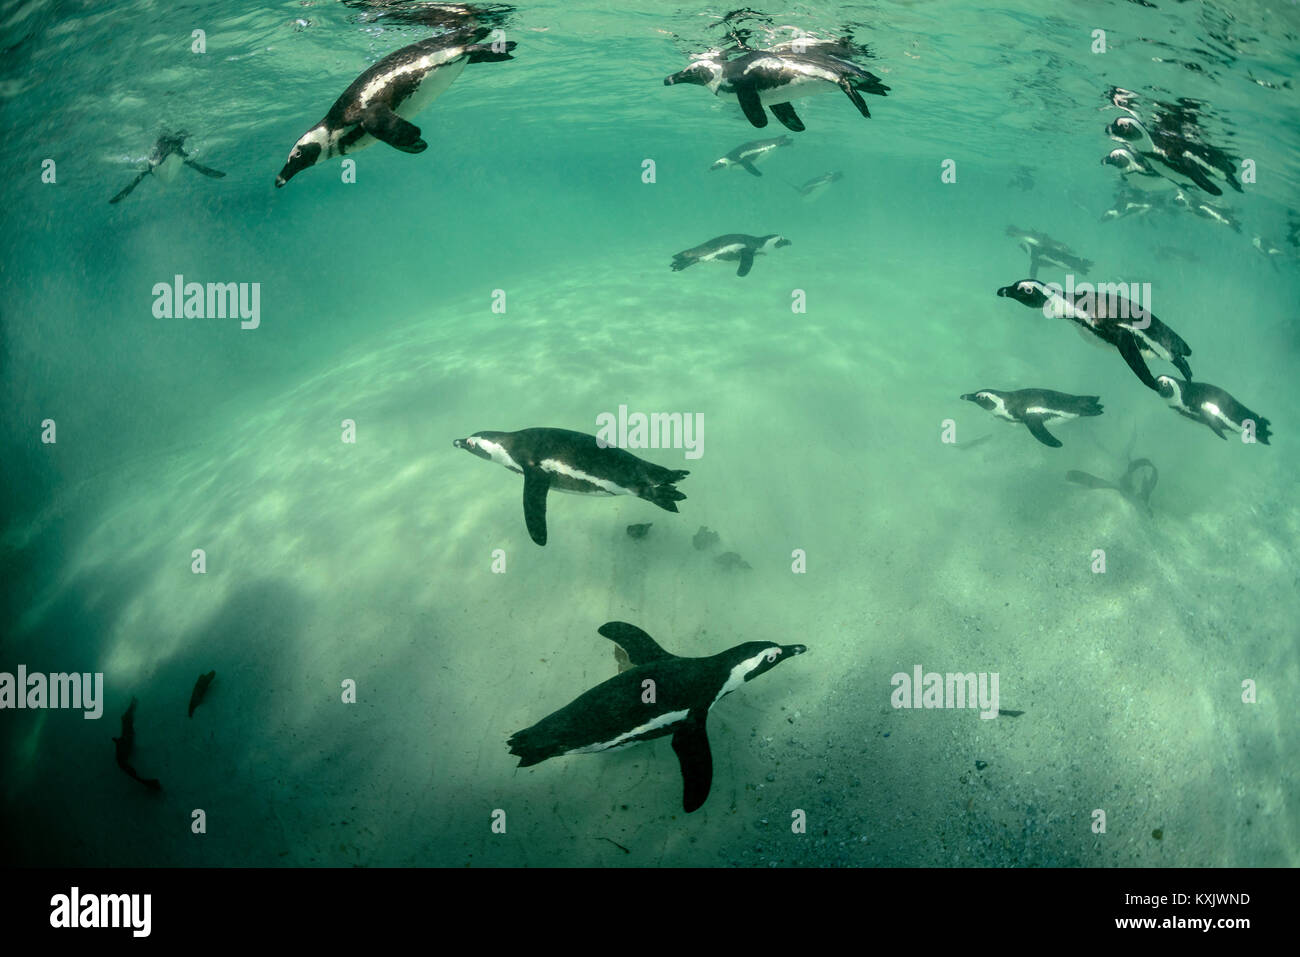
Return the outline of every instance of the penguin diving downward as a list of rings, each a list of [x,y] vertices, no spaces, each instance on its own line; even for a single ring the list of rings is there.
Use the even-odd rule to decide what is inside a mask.
[[[136,698],[132,697],[130,704],[121,719],[121,735],[112,739],[115,745],[115,756],[118,766],[129,776],[155,791],[161,790],[160,782],[156,779],[147,779],[140,776],[131,763],[135,740],[134,733],[134,715],[137,704]]]
[[[819,197],[829,186],[842,178],[843,174],[838,171],[833,171],[822,174],[807,181],[801,185],[794,187],[805,199],[813,199]]]
[[[597,630],[625,651],[628,667],[525,730],[515,733],[508,741],[510,752],[520,758],[518,767],[528,767],[559,755],[612,751],[671,733],[673,749],[679,760],[683,781],[683,810],[689,814],[704,805],[711,788],[713,766],[706,725],[710,708],[726,695],[785,660],[806,652],[806,646],[757,641],[744,643],[709,657],[681,657],[668,653],[641,629],[623,622],[607,622]]]
[[[1080,329],[1117,348],[1129,366],[1143,383],[1153,390],[1158,388],[1143,358],[1153,356],[1172,362],[1189,380],[1192,376],[1186,357],[1192,353],[1190,347],[1176,333],[1146,309],[1135,305],[1102,284],[1095,289],[1075,290],[1070,298],[1060,286],[1027,279],[997,290],[997,296],[1011,298],[1031,308],[1041,308],[1049,304],[1050,313],[1076,323]]]
[[[793,145],[793,139],[787,135],[775,138],[755,140],[744,144],[730,151],[711,165],[710,170],[724,169],[733,167],[742,168],[755,177],[762,177],[762,172],[754,165],[760,160],[765,158],[778,148]]]
[[[108,202],[114,205],[130,194],[146,176],[152,174],[165,184],[173,181],[181,166],[185,165],[199,173],[212,178],[223,178],[226,174],[193,161],[182,145],[189,135],[183,131],[172,133],[165,133],[158,138],[147,160],[148,164],[147,168],[139,172],[132,181]]]
[[[331,157],[360,151],[378,140],[406,153],[420,153],[428,147],[417,127],[408,120],[425,108],[447,89],[468,63],[495,62],[512,59],[515,42],[487,44],[478,43],[492,32],[486,27],[475,27],[431,37],[401,48],[375,63],[348,86],[322,120],[299,138],[274,184],[279,188],[301,171]]]
[[[698,58],[684,69],[665,78],[664,85],[686,83],[705,86],[716,95],[735,96],[746,117],[754,127],[763,128],[769,123],[763,107],[767,106],[782,125],[797,133],[806,128],[788,101],[841,88],[864,118],[871,118],[862,92],[886,97],[888,88],[873,74],[846,60],[813,49],[803,53],[763,51],[752,51],[730,60],[717,53]]]
[[[1036,280],[1039,266],[1043,263],[1083,274],[1092,270],[1093,262],[1077,255],[1065,245],[1045,234],[1008,225],[1006,234],[1019,240],[1019,245],[1030,257],[1030,278]]]
[[[1102,414],[1103,409],[1098,396],[1079,396],[1041,389],[1027,389],[1015,391],[1003,391],[986,389],[960,396],[962,400],[972,401],[1002,420],[1023,423],[1038,441],[1053,448],[1061,447],[1062,443],[1045,428],[1044,423],[1058,419],[1067,420],[1085,416],[1097,416]]]
[[[1268,445],[1271,433],[1269,421],[1250,410],[1225,391],[1208,383],[1184,381],[1165,374],[1157,377],[1157,390],[1175,411],[1188,418],[1206,425],[1222,439],[1227,439],[1226,430],[1231,430],[1244,435],[1249,428],[1260,443]]]
[[[453,445],[524,476],[523,504],[526,526],[533,541],[541,547],[547,543],[547,494],[551,489],[575,494],[609,496],[627,494],[634,495],[671,512],[678,512],[676,503],[687,497],[673,486],[688,475],[690,471],[667,469],[641,459],[616,446],[604,446],[595,436],[568,430],[552,428],[531,428],[514,432],[480,431],[464,439],[454,440]]]
[[[681,271],[698,262],[739,261],[736,276],[744,277],[751,271],[755,255],[792,244],[790,240],[776,234],[757,237],[741,234],[727,234],[710,240],[696,247],[675,254],[671,266],[672,271]]]

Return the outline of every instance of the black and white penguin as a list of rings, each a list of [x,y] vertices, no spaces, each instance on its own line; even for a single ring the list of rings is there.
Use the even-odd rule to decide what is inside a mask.
[[[1224,390],[1208,383],[1184,381],[1168,375],[1162,375],[1157,378],[1157,390],[1173,409],[1189,419],[1203,423],[1223,439],[1227,439],[1226,430],[1245,433],[1247,421],[1253,423],[1254,435],[1261,444],[1269,445],[1270,422],[1249,409]]]
[[[665,78],[664,85],[687,83],[705,86],[716,95],[735,96],[742,110],[753,126],[761,128],[769,123],[762,107],[767,106],[786,128],[798,132],[806,129],[789,102],[793,99],[840,89],[849,97],[863,117],[871,118],[861,91],[884,97],[889,89],[873,74],[848,61],[811,49],[804,53],[761,51],[751,51],[728,61],[722,54],[713,54],[697,59],[684,69]]]
[[[830,185],[840,180],[844,175],[838,171],[831,171],[817,176],[794,188],[806,199],[814,199],[820,197]]]
[[[1010,391],[986,389],[960,396],[962,400],[972,401],[1001,419],[1024,424],[1038,441],[1050,447],[1061,447],[1062,443],[1045,428],[1045,422],[1101,415],[1103,410],[1098,396],[1080,396],[1042,389],[1029,389]]]
[[[1159,172],[1144,156],[1129,147],[1118,147],[1102,158],[1101,164],[1111,166],[1119,170],[1126,186],[1147,193],[1170,192],[1179,188],[1181,184]]]
[[[375,63],[352,82],[320,122],[298,139],[274,184],[280,188],[299,172],[333,156],[354,153],[380,140],[406,153],[419,153],[428,148],[418,128],[408,120],[428,106],[451,85],[467,63],[494,62],[513,59],[509,52],[517,45],[512,41],[498,46],[478,43],[492,32],[486,27],[475,27],[435,36],[401,48]]]
[[[139,172],[135,178],[108,202],[112,204],[118,203],[132,192],[146,176],[153,175],[165,184],[173,182],[182,164],[210,178],[224,178],[225,173],[197,163],[183,147],[184,141],[189,137],[185,131],[164,132],[155,143],[147,160],[148,166]]]
[[[1038,269],[1043,263],[1066,270],[1072,270],[1081,274],[1086,274],[1093,268],[1093,262],[1078,255],[1064,244],[1043,233],[1008,225],[1007,235],[1018,240],[1020,246],[1030,257],[1030,278],[1037,278]]]
[[[1242,232],[1240,222],[1228,209],[1197,199],[1190,198],[1183,190],[1178,190],[1173,197],[1173,204],[1215,224],[1227,227],[1238,233]]]
[[[1239,192],[1244,191],[1237,179],[1234,161],[1223,151],[1192,139],[1188,139],[1160,126],[1155,127],[1154,136],[1138,118],[1122,115],[1107,125],[1106,132],[1113,139],[1130,144],[1131,148],[1146,158],[1158,161],[1174,172],[1190,180],[1201,189],[1214,195],[1222,195],[1222,190],[1212,179],[1221,179]]]
[[[1072,297],[1067,297],[1064,290],[1054,284],[1048,285],[1036,280],[1026,279],[997,290],[997,296],[1010,298],[1032,308],[1045,308],[1044,312],[1070,320],[1086,332],[1117,348],[1135,374],[1148,388],[1157,389],[1156,382],[1144,360],[1149,357],[1157,357],[1172,363],[1189,379],[1193,376],[1186,358],[1192,351],[1182,338],[1153,314],[1133,304],[1127,298],[1101,286],[1091,292],[1075,290]]]
[[[519,767],[528,767],[560,755],[613,751],[670,734],[683,778],[683,810],[689,814],[702,806],[710,793],[713,771],[706,725],[709,711],[720,699],[784,661],[806,652],[806,645],[783,645],[761,641],[747,642],[710,657],[680,657],[667,652],[642,630],[624,622],[607,622],[597,631],[625,651],[629,666],[527,729],[515,733],[508,741],[510,752],[520,758]]]
[[[672,271],[681,271],[698,262],[726,261],[739,261],[737,276],[746,276],[752,267],[755,255],[765,253],[776,248],[791,245],[791,241],[774,233],[759,237],[742,234],[727,234],[710,240],[696,247],[675,254],[671,266]]]
[[[762,173],[755,164],[768,156],[778,148],[793,145],[793,138],[787,134],[776,138],[754,140],[737,147],[718,159],[710,166],[710,170],[733,168],[743,168],[754,177],[762,177]]]
[[[453,445],[524,476],[523,503],[526,526],[533,541],[540,546],[547,543],[547,493],[552,490],[576,494],[601,496],[634,495],[671,512],[678,512],[677,503],[687,497],[673,486],[688,475],[690,471],[667,469],[644,460],[621,448],[602,445],[595,436],[563,429],[549,428],[531,428],[514,432],[480,431],[464,439],[454,440]]]

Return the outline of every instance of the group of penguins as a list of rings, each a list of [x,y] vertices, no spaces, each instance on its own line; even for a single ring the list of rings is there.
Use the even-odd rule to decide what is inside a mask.
[[[667,652],[643,630],[624,622],[607,622],[597,632],[615,643],[620,672],[507,741],[521,768],[561,755],[610,751],[669,734],[682,771],[684,811],[696,811],[708,798],[714,773],[706,725],[710,708],[721,698],[807,648],[753,640],[708,657],[682,657]],[[409,154],[428,147],[411,118],[445,91],[467,64],[507,61],[517,45],[498,31],[503,9],[436,3],[441,32],[390,53],[360,74],[335,101],[323,118],[297,140],[274,183],[278,187],[331,157],[350,154],[380,141]],[[686,496],[675,487],[689,472],[664,468],[584,433],[554,428],[531,428],[515,432],[479,431],[452,445],[522,476],[525,528],[537,546],[547,544],[547,497],[550,490],[595,496],[634,495],[672,513]],[[1188,345],[1164,323],[1122,298],[1065,294],[1058,286],[1031,278],[999,289],[997,294],[1063,317],[1119,352],[1141,380],[1183,414],[1209,426],[1222,438],[1228,428],[1268,442],[1269,424],[1220,388],[1192,380]],[[806,129],[790,101],[821,92],[841,91],[864,118],[871,118],[863,93],[885,97],[889,88],[851,59],[867,52],[847,39],[822,40],[802,37],[757,49],[741,38],[729,48],[695,57],[686,68],[665,78],[665,85],[701,85],[716,96],[734,100],[753,127],[766,127],[769,112],[791,133]],[[1024,424],[1041,443],[1061,445],[1043,426],[1053,419],[1101,414],[1099,399],[1038,389],[1007,391],[985,389],[962,396],[1001,417]],[[729,234],[676,255],[671,268],[679,270],[700,261],[737,261],[743,277],[757,254],[789,244],[782,237]],[[1178,153],[1163,128],[1151,140],[1163,162],[1176,164],[1198,183],[1208,182],[1194,162],[1212,157],[1189,148]],[[789,141],[784,138],[748,143],[719,160],[714,168],[736,166],[758,176],[753,160]],[[114,203],[165,160],[186,164],[209,176],[221,174],[195,164],[174,135]],[[1023,233],[1034,263],[1060,263],[1063,253],[1040,235]],[[1184,377],[1152,376],[1143,359],[1154,355],[1173,363]],[[829,172],[804,186],[820,189],[839,176]],[[1141,169],[1141,147],[1126,154]],[[1127,138],[1131,131],[1126,123],[1116,131]]]
[[[1105,126],[1106,136],[1122,144],[1105,155],[1101,162],[1118,170],[1122,180],[1113,205],[1102,214],[1102,222],[1132,217],[1145,217],[1154,212],[1183,211],[1241,234],[1242,224],[1231,208],[1197,193],[1218,197],[1223,195],[1222,183],[1239,193],[1245,192],[1237,175],[1241,164],[1225,150],[1208,143],[1199,119],[1201,102],[1184,97],[1173,101],[1153,100],[1147,107],[1139,93],[1114,85],[1103,93],[1104,109],[1122,113]],[[1297,258],[1295,254],[1258,233],[1252,237],[1252,247],[1276,266],[1280,261]],[[1287,243],[1294,249],[1300,249],[1300,217],[1292,210],[1289,215]]]

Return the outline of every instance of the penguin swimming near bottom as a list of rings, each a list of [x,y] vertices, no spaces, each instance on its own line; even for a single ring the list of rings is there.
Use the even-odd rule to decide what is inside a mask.
[[[840,180],[843,176],[842,172],[836,171],[830,171],[813,178],[798,186],[793,187],[806,199],[818,198],[830,185]]]
[[[665,78],[664,85],[686,83],[704,86],[716,95],[734,95],[746,117],[754,127],[761,128],[768,124],[764,106],[788,129],[800,133],[805,127],[789,100],[840,89],[847,95],[864,118],[871,118],[862,91],[884,97],[889,89],[873,74],[848,61],[813,49],[802,52],[751,51],[732,59],[716,54],[700,57],[684,69]]]
[[[785,246],[791,245],[791,241],[777,234],[770,234],[759,237],[742,234],[726,234],[674,255],[671,270],[681,271],[698,262],[727,261],[739,261],[736,276],[744,277],[751,271],[755,255]]]
[[[1187,359],[1192,350],[1181,337],[1147,310],[1132,303],[1103,284],[1090,291],[1075,290],[1071,299],[1059,285],[1027,279],[996,290],[998,296],[1010,298],[1032,308],[1051,307],[1043,310],[1076,323],[1080,329],[1117,348],[1131,369],[1147,387],[1156,390],[1156,382],[1145,362],[1145,357],[1158,357],[1171,362],[1190,380],[1192,375]]]
[[[147,779],[140,776],[130,762],[134,747],[134,733],[133,720],[137,702],[136,698],[132,697],[129,707],[121,717],[121,736],[112,738],[115,744],[115,756],[118,766],[131,777],[151,789],[156,791],[161,790],[160,782],[156,779]]]
[[[1150,502],[1150,496],[1158,481],[1158,469],[1149,459],[1141,458],[1130,461],[1125,473],[1113,482],[1076,470],[1069,470],[1065,476],[1067,480],[1089,489],[1108,489],[1118,491],[1128,501],[1149,515],[1153,514]]]
[[[530,727],[515,733],[508,741],[510,752],[520,758],[518,767],[528,767],[560,755],[612,751],[671,734],[683,777],[683,810],[689,814],[702,806],[710,793],[713,770],[706,725],[709,711],[720,699],[776,665],[807,650],[805,645],[782,645],[761,641],[746,642],[709,657],[680,657],[667,652],[644,631],[625,622],[607,622],[597,632],[626,651],[627,663],[631,665]],[[646,702],[646,689],[654,688],[653,700]]]
[[[1098,396],[1081,396],[1040,389],[1009,391],[985,389],[960,396],[963,400],[972,401],[1003,420],[1024,424],[1038,441],[1053,448],[1060,448],[1063,444],[1045,428],[1044,423],[1058,419],[1064,420],[1102,415],[1103,409]]]
[[[762,173],[755,164],[768,156],[778,148],[793,145],[793,138],[788,135],[782,135],[782,137],[754,140],[738,146],[714,162],[710,167],[710,171],[729,168],[743,168],[754,177],[762,177]]]
[[[514,59],[509,53],[517,45],[512,41],[501,45],[504,49],[477,42],[489,36],[490,28],[483,26],[436,35],[398,49],[362,72],[344,91],[321,120],[297,140],[274,184],[282,188],[295,174],[333,156],[354,153],[380,140],[405,153],[419,153],[428,148],[419,128],[408,120],[428,106],[450,86],[468,63],[495,62]]]
[[[1249,409],[1224,390],[1208,383],[1184,381],[1168,375],[1162,375],[1157,378],[1157,390],[1175,411],[1188,418],[1206,425],[1222,439],[1227,439],[1226,430],[1231,430],[1244,435],[1249,429],[1260,443],[1270,445],[1270,422]]]
[[[213,178],[224,178],[225,173],[200,164],[193,160],[183,146],[188,134],[182,130],[173,133],[165,132],[159,137],[147,158],[148,166],[138,174],[128,185],[107,202],[114,205],[127,197],[147,176],[154,174],[162,183],[170,183],[174,179],[181,165],[185,165],[203,175]]]
[[[678,512],[677,503],[687,497],[675,487],[690,471],[668,469],[644,460],[621,448],[603,445],[595,436],[558,428],[530,428],[514,432],[481,431],[463,439],[454,440],[453,445],[524,476],[523,503],[526,526],[533,541],[540,546],[547,544],[546,499],[550,489],[576,494],[607,496],[630,494],[652,503],[667,511]]]

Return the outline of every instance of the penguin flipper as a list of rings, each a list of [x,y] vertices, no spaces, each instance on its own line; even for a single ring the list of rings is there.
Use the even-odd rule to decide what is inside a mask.
[[[854,88],[848,78],[844,78],[838,83],[864,118],[871,118],[866,102],[859,92]]]
[[[1188,364],[1184,356],[1176,355],[1171,360],[1183,375],[1188,382],[1192,381],[1192,373]]]
[[[1178,171],[1193,181],[1197,187],[1214,196],[1222,196],[1222,190],[1210,179],[1208,175],[1194,163],[1186,164]]]
[[[185,165],[206,176],[214,178],[224,178],[226,174],[223,172],[205,166],[189,159],[183,161]]]
[[[673,734],[672,745],[679,760],[683,781],[683,810],[688,813],[695,811],[705,803],[710,792],[713,771],[711,753],[706,731],[707,711],[700,713],[692,713],[682,727]]]
[[[631,664],[637,666],[658,660],[672,659],[678,657],[663,649],[652,637],[638,627],[625,622],[613,621],[604,624],[598,628],[598,633],[622,647],[627,654]]]
[[[128,185],[112,198],[108,201],[111,205],[119,202],[131,193],[136,187],[152,170],[144,170],[139,173]]]
[[[746,276],[750,271],[752,267],[754,259],[754,254],[753,250],[747,248],[740,251],[740,264],[737,271],[737,276],[742,277]]]
[[[752,87],[745,87],[736,91],[737,99],[746,117],[754,127],[761,128],[767,126],[768,120],[763,108],[758,92]]]
[[[762,177],[763,175],[761,171],[752,163],[747,161],[745,161],[740,164],[747,172],[756,177]]]
[[[1037,246],[1030,246],[1029,249],[1030,262],[1029,267],[1029,277],[1031,280],[1037,278],[1038,271],[1040,260]]]
[[[805,126],[790,103],[771,104],[769,108],[773,114],[787,129],[796,132],[801,132],[805,130]]]
[[[524,473],[523,507],[526,525],[531,538],[538,546],[545,546],[547,542],[546,501],[550,483],[550,479],[546,472],[539,469],[526,467]]]
[[[1031,415],[1022,420],[1033,436],[1042,443],[1050,447],[1057,448],[1062,446],[1062,442],[1045,429],[1043,417]]]
[[[1146,386],[1154,391],[1159,391],[1154,378],[1142,357],[1136,337],[1130,333],[1121,333],[1117,345],[1121,354],[1131,369]]]
[[[375,103],[363,112],[361,119],[361,125],[367,133],[398,150],[409,153],[419,153],[427,149],[427,144],[422,138],[418,127],[399,116],[385,105]]]

